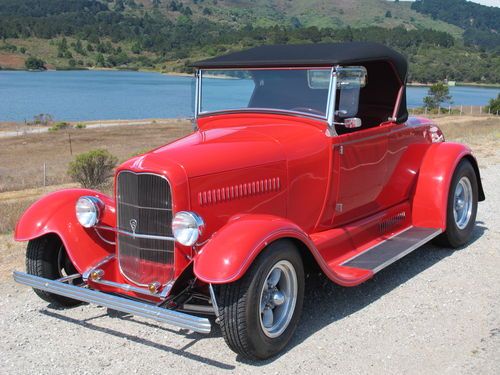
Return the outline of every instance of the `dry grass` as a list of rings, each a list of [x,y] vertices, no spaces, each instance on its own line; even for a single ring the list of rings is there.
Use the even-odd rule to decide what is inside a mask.
[[[118,157],[121,162],[139,151],[144,151],[172,141],[189,133],[191,129],[190,122],[183,120],[171,120],[166,122],[144,125],[132,125],[85,129],[38,134],[31,134],[23,136],[7,138],[0,138],[0,233],[5,233],[13,230],[17,221],[26,208],[43,194],[66,187],[75,187],[66,173],[69,163],[76,154],[99,148],[105,148]],[[43,163],[47,165],[47,186],[43,188]],[[70,152],[68,133],[71,137],[72,156]],[[111,186],[104,186],[104,191],[111,192]]]
[[[24,268],[25,251],[24,251],[26,244],[24,243],[15,242],[12,238],[12,234],[7,234],[3,235],[0,235],[0,283],[11,277],[11,274],[14,269],[23,270]]]
[[[43,166],[46,162],[47,170],[47,185],[56,185],[71,182],[66,173],[69,163],[77,154],[99,148],[107,149],[121,160],[125,160],[140,150],[150,149],[172,141],[189,133],[191,129],[190,123],[185,120],[173,120],[162,124],[118,126],[88,129],[77,129],[39,134],[30,134],[22,136],[7,138],[0,138],[0,192],[36,188],[43,185]],[[71,150],[70,148],[69,137],[71,137]]]
[[[31,198],[29,199],[23,199],[18,201],[10,202],[0,202],[0,213],[1,211],[0,220],[0,233],[7,233],[13,230],[18,220],[22,214],[36,199]]]
[[[18,220],[24,211],[35,201],[41,196],[52,191],[64,188],[76,187],[76,184],[65,184],[61,185],[54,185],[41,188],[11,191],[0,193],[0,234],[9,232],[13,230]]]
[[[500,117],[496,116],[486,117],[462,116],[461,117],[451,116],[433,118],[442,130],[447,141],[453,141],[463,143],[468,145],[473,149],[474,153],[478,159],[480,166],[484,166],[486,161],[490,164],[496,164],[500,163],[500,155],[498,151],[500,150]]]

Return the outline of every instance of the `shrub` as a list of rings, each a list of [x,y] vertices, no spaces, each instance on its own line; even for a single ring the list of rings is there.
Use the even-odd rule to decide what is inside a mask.
[[[51,124],[53,120],[53,116],[49,114],[45,114],[41,113],[42,114],[35,115],[32,121],[29,122],[30,125],[40,125],[47,126]]]
[[[58,130],[66,129],[69,127],[69,123],[65,122],[57,122],[48,129],[49,132],[60,131]]]
[[[72,180],[79,183],[83,188],[96,188],[104,184],[107,178],[111,176],[114,168],[119,160],[105,149],[98,149],[77,155],[76,159],[69,164],[68,174],[72,179]]]
[[[85,129],[86,127],[86,125],[82,123],[79,123],[75,125],[75,128],[78,129]]]
[[[500,95],[499,93],[496,99],[490,99],[489,104],[486,108],[486,111],[491,113],[496,114],[500,112]]]
[[[45,70],[44,61],[38,58],[34,57],[28,57],[25,61],[25,65],[26,69],[31,70]]]

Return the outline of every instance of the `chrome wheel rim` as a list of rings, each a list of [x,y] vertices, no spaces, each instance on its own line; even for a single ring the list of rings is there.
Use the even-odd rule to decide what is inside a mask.
[[[472,212],[473,200],[472,187],[469,179],[464,176],[459,181],[455,188],[454,197],[454,202],[453,209],[454,219],[456,224],[459,229],[464,229],[469,223]]]
[[[289,261],[283,260],[275,264],[266,277],[260,295],[259,312],[260,324],[262,329],[266,336],[273,338],[280,336],[285,330],[292,319],[296,304],[298,287],[297,277],[295,269]]]

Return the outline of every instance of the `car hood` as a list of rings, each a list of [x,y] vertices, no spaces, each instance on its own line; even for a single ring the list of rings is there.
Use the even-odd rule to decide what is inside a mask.
[[[130,160],[123,164],[119,169],[128,169],[150,171],[166,171],[172,168],[176,169],[183,168],[185,175],[189,178],[239,169],[284,161],[286,156],[279,140],[271,136],[258,131],[254,131],[249,128],[233,127],[219,129],[201,130],[150,152]]]

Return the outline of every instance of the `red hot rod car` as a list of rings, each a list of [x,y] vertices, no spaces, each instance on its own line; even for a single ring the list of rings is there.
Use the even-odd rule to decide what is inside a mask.
[[[264,46],[195,63],[195,132],[181,139],[127,161],[116,169],[114,197],[90,190],[76,189],[62,190],[44,197],[29,208],[17,224],[15,239],[27,242],[27,273],[14,272],[15,281],[31,286],[42,299],[67,307],[84,301],[207,334],[211,329],[210,315],[214,315],[230,348],[246,357],[264,359],[281,351],[290,339],[298,323],[303,302],[307,267],[318,266],[330,280],[343,286],[355,286],[367,280],[377,272],[432,239],[451,248],[466,244],[475,224],[477,202],[485,199],[477,163],[467,145],[446,142],[440,129],[429,119],[408,117],[405,92],[407,62],[400,54],[382,45],[370,43]]]

